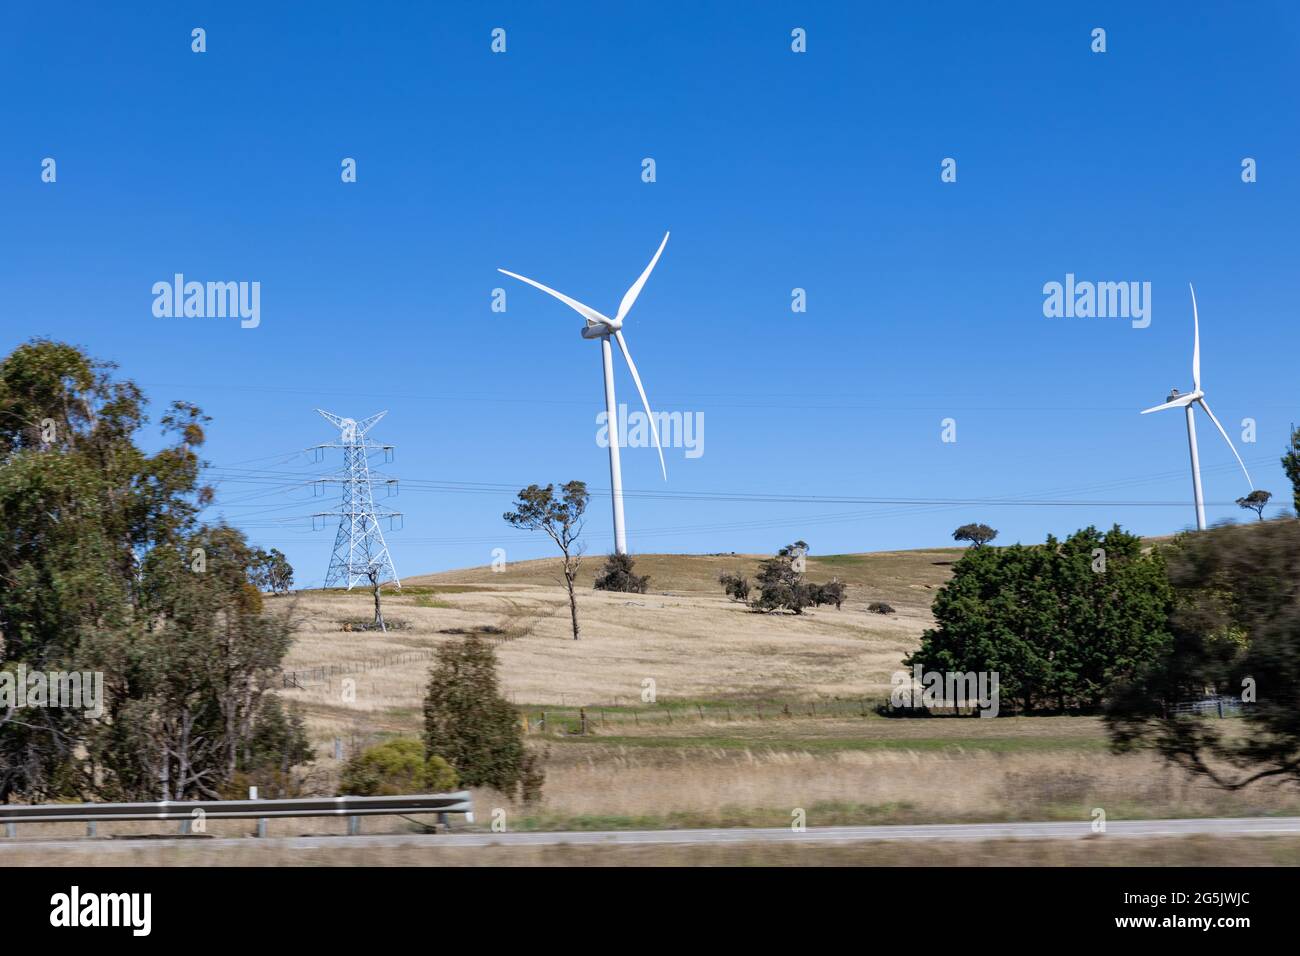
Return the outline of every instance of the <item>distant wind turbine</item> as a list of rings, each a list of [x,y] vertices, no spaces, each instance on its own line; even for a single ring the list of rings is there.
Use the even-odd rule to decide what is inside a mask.
[[[668,232],[646,268],[626,292],[613,319],[576,300],[527,277],[502,269],[498,271],[528,284],[558,299],[579,313],[587,321],[581,332],[582,337],[600,340],[607,412],[613,517],[616,554],[627,554],[618,432],[618,422],[610,336],[615,339],[626,361],[643,404],[658,453],[664,480],[666,480],[666,470],[656,423],[637,369],[621,330],[624,321],[657,263],[669,238]]]
[[[1190,284],[1194,321],[1194,345],[1192,361],[1193,389],[1192,393],[1182,394],[1174,387],[1165,403],[1142,411],[1143,414],[1179,407],[1185,408],[1189,443],[1197,526],[1198,530],[1205,530],[1206,524],[1193,409],[1193,405],[1199,405],[1220,432],[1242,468],[1250,487],[1254,490],[1253,482],[1243,461],[1233,445],[1227,433],[1204,399],[1204,393],[1201,387],[1200,368],[1199,325],[1194,289]]]

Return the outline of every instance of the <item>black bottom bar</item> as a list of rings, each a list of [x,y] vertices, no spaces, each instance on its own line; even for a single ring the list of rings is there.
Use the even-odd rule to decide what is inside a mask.
[[[140,944],[131,927],[52,927],[50,915],[67,920],[74,885],[84,914],[90,894],[149,894],[149,940],[239,944],[278,927],[299,947],[308,943],[374,943],[376,931],[396,938],[440,926],[439,937],[452,930],[467,945],[478,931],[495,944],[513,939],[528,946],[552,938],[571,947],[575,941],[687,940],[760,941],[783,929],[810,941],[825,936],[859,935],[873,949],[885,942],[983,945],[1031,929],[1039,945],[1052,939],[1070,943],[1098,937],[1198,937],[1230,944],[1257,930],[1278,934],[1294,924],[1296,871],[1284,868],[1119,869],[917,868],[650,869],[616,868],[597,873],[590,869],[417,868],[207,868],[203,869],[43,868],[7,870],[4,890],[7,934],[94,934]]]

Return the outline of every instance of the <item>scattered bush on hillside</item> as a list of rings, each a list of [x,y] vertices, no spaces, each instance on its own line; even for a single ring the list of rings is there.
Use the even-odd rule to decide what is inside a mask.
[[[822,585],[811,585],[812,593],[812,603],[816,606],[832,604],[839,610],[845,597],[846,586],[837,579],[832,579],[832,581]]]
[[[983,523],[971,523],[960,526],[953,533],[953,539],[959,541],[969,541],[973,548],[979,548],[997,537],[998,531]]]
[[[868,605],[867,611],[875,613],[885,615],[896,613],[895,609],[887,603],[881,602],[873,602]]]
[[[827,584],[817,585],[806,582],[802,570],[808,547],[802,540],[781,548],[774,557],[761,563],[756,582],[759,593],[748,602],[753,612],[764,613],[787,610],[800,615],[806,607],[834,603],[838,610],[844,600],[846,587],[836,579]]]
[[[733,573],[723,572],[719,574],[718,579],[726,594],[734,600],[743,602],[748,600],[750,589],[750,583],[747,578]]]
[[[378,796],[449,792],[456,790],[459,784],[458,775],[446,760],[436,755],[426,755],[424,746],[416,739],[398,738],[367,749],[355,755],[345,764],[339,785],[339,795]]]
[[[631,555],[615,553],[608,555],[605,565],[597,575],[593,589],[620,592],[645,594],[648,586],[649,575],[639,576],[634,573],[634,560]]]

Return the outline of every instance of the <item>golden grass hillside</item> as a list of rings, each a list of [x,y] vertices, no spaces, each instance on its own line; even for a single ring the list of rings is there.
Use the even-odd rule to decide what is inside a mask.
[[[844,608],[821,607],[797,616],[755,614],[724,596],[716,580],[720,570],[754,575],[762,555],[641,555],[636,570],[651,577],[648,594],[594,592],[590,584],[602,558],[584,560],[578,593],[582,640],[571,639],[567,599],[554,559],[520,562],[496,573],[487,566],[407,579],[401,591],[384,594],[385,615],[397,626],[388,633],[345,631],[345,623],[369,617],[368,592],[315,591],[280,600],[299,622],[287,665],[299,685],[283,692],[305,709],[319,757],[314,787],[332,793],[335,739],[347,750],[389,735],[418,736],[428,667],[438,645],[473,631],[495,642],[503,691],[530,720],[530,743],[546,751],[547,784],[541,805],[520,806],[501,794],[476,792],[478,807],[506,809],[511,829],[787,825],[798,807],[813,825],[1035,819],[1085,819],[1099,806],[1114,818],[1300,813],[1300,796],[1274,784],[1226,794],[1148,754],[1111,755],[1102,723],[1097,718],[886,719],[870,706],[888,694],[890,676],[932,623],[930,604],[962,552],[956,548],[808,558],[807,578],[818,583],[836,577],[850,586]],[[885,617],[865,610],[872,601],[889,602],[899,613]],[[655,702],[642,700],[648,680],[654,682]]]

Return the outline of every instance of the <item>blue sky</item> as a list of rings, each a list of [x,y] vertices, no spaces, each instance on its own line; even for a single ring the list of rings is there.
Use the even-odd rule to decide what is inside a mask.
[[[1179,414],[1137,415],[1190,383],[1190,280],[1201,304],[1204,389],[1256,478],[1283,505],[1291,497],[1278,463],[1295,403],[1297,73],[1300,15],[1292,4],[885,4],[323,3],[308,5],[205,3],[9,7],[0,30],[4,144],[0,149],[0,349],[38,335],[76,342],[144,385],[158,411],[173,397],[197,401],[213,417],[206,457],[218,467],[218,515],[288,553],[304,586],[323,579],[333,535],[305,517],[331,505],[301,482],[340,466],[337,450],[318,464],[299,450],[335,438],[313,407],[359,418],[389,408],[374,437],[395,444],[403,528],[388,539],[401,575],[487,562],[494,546],[519,559],[551,553],[545,543],[503,525],[512,487],[577,478],[608,488],[607,453],[596,445],[595,414],[603,408],[597,344],[579,338],[580,318],[558,303],[495,272],[499,265],[532,276],[611,314],[665,232],[673,235],[625,330],[655,409],[704,413],[704,455],[668,449],[666,484],[652,448],[624,450],[626,488],[628,526],[633,551],[770,551],[800,536],[821,553],[945,545],[957,523],[985,520],[1009,543],[1115,521],[1144,534],[1173,533],[1192,521],[1185,429]],[[151,286],[179,272],[199,281],[260,281],[261,326],[242,330],[235,319],[155,318]],[[1141,330],[1121,318],[1044,318],[1042,286],[1069,273],[1082,280],[1151,282],[1152,325]],[[1228,450],[1204,418],[1198,423],[1207,501],[1212,521],[1241,516],[1230,502],[1248,489]],[[689,500],[691,492],[788,497],[1087,500],[1114,504],[907,506],[849,502]],[[612,547],[608,500],[590,506],[589,551]],[[636,408],[635,388],[618,362],[619,399]],[[191,53],[191,28],[207,29],[207,53]],[[1241,182],[1242,158],[1258,160],[1258,183]],[[342,158],[357,159],[358,182],[340,182]],[[1107,53],[1090,52],[1092,28],[1107,29]],[[792,28],[806,28],[808,53],[790,51]],[[57,183],[40,182],[42,158],[56,158]],[[790,311],[792,288],[807,289],[807,313]],[[939,181],[944,157],[957,159],[957,183]],[[490,311],[493,288],[507,289],[507,313]],[[1257,442],[1240,442],[1244,417],[1258,421]],[[490,52],[494,27],[506,29],[507,53]],[[956,419],[957,442],[941,442],[941,419]],[[641,182],[642,158],[656,159],[657,182]]]

